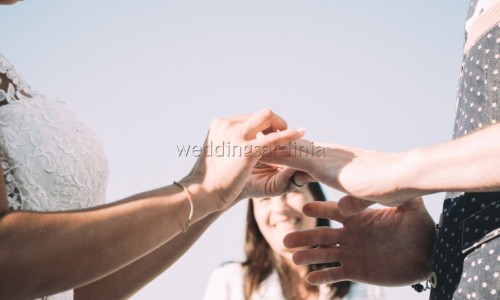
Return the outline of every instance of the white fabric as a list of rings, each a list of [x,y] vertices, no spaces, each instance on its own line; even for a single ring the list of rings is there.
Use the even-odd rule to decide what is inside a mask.
[[[244,293],[244,280],[245,274],[244,269],[240,263],[229,263],[215,269],[211,275],[205,292],[203,300],[245,300]],[[252,297],[252,300],[286,300],[283,295],[279,278],[277,272],[273,272],[267,279],[262,282],[259,288]],[[342,300],[384,300],[382,287],[358,283],[354,283],[351,287],[350,291],[347,296]],[[320,294],[318,300],[331,300],[328,297],[329,289],[325,286],[320,286]]]
[[[24,82],[5,58],[0,53],[0,88],[0,104],[0,157],[6,185],[7,198],[10,210],[49,211],[60,211],[86,208],[104,203],[108,168],[103,149],[94,134],[80,122],[73,112],[68,109],[65,103],[47,98],[35,92]],[[43,298],[53,300],[73,299],[72,290],[67,292]],[[33,272],[43,272],[43,270],[33,270]]]
[[[498,0],[478,0],[475,9],[473,13],[470,17],[466,22],[465,25],[465,29],[468,33],[473,26],[480,14],[484,11],[485,11],[494,4],[494,3],[500,1]]]

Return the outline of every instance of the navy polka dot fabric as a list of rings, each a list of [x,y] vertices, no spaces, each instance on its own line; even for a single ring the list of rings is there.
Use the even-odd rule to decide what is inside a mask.
[[[496,193],[467,193],[457,198],[445,200],[442,217],[433,256],[433,273],[435,277],[431,291],[431,299],[500,299],[500,295],[496,295],[498,286],[500,282],[499,274],[500,260],[500,250],[497,246],[499,241],[498,237],[500,233],[500,192]],[[472,293],[468,293],[469,289],[475,289],[482,284],[488,297],[472,297]],[[479,273],[484,273],[482,282],[479,282]],[[478,258],[468,258],[478,256],[485,257],[478,262]],[[491,257],[487,258],[484,253]],[[468,260],[470,264],[466,265]]]
[[[487,193],[464,193],[457,197],[450,196],[444,203],[432,263],[433,271],[429,280],[431,288],[430,299],[435,300],[458,299],[500,299],[500,192],[491,192]],[[456,117],[454,127],[454,139],[493,124],[500,122],[499,86],[500,80],[500,26],[498,17],[500,0],[473,0],[470,5],[466,26],[466,48],[461,69],[457,94]],[[497,16],[493,19],[484,17],[481,22],[494,20],[492,24],[479,34],[472,44],[467,44],[467,38],[476,29],[482,14],[487,11],[488,16]]]

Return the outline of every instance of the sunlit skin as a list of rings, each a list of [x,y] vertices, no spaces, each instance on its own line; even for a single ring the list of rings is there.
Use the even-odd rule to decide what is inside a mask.
[[[288,233],[299,230],[313,229],[316,225],[316,219],[305,216],[302,212],[302,207],[307,203],[314,201],[313,196],[307,188],[304,188],[275,197],[261,198],[253,198],[254,208],[254,216],[258,226],[264,237],[274,252],[290,261],[293,254],[297,249],[290,249],[283,246],[283,239]]]
[[[187,176],[178,181],[187,188],[195,208],[188,230],[185,230],[188,207],[186,192],[174,184],[134,195],[119,201],[81,211],[36,213],[29,211],[9,211],[3,173],[0,169],[0,259],[0,279],[0,299],[34,299],[68,290],[74,289],[74,299],[126,299],[167,269],[195,242],[212,222],[235,203],[243,198],[282,194],[291,188],[291,177],[295,171],[287,168],[257,167],[258,160],[250,156],[220,157],[201,155]],[[221,144],[226,141],[243,146],[274,147],[288,143],[303,136],[303,130],[288,130],[286,121],[267,108],[254,113],[228,118],[219,118],[212,121],[206,139],[206,143]],[[258,132],[266,132],[266,136],[256,137]]]

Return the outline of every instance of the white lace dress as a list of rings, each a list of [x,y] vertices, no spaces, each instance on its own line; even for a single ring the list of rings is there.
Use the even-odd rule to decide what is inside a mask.
[[[59,211],[80,209],[104,203],[108,166],[103,150],[95,135],[87,128],[63,102],[46,98],[30,88],[22,79],[5,57],[0,54],[0,156],[6,187],[8,203],[11,210],[50,211]],[[63,293],[43,298],[52,300],[73,299],[73,291],[68,291]],[[43,272],[43,270],[33,270],[33,272]]]

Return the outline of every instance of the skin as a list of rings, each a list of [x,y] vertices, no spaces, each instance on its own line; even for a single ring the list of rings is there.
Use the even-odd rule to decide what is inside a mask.
[[[430,267],[430,259],[434,242],[434,223],[424,206],[421,198],[415,198],[396,208],[372,209],[367,209],[359,214],[351,216],[345,216],[340,213],[336,202],[331,201],[322,203],[318,202],[310,203],[304,206],[304,213],[309,216],[327,218],[343,223],[343,228],[331,228],[325,227],[291,233],[284,238],[284,245],[291,248],[300,247],[315,247],[296,252],[293,256],[293,262],[302,265],[331,262],[340,262],[342,266],[311,272],[306,278],[310,284],[321,284],[348,280],[386,286],[408,285],[417,281],[423,280],[429,273]]]
[[[295,170],[259,165],[257,152],[246,156],[230,157],[200,156],[190,173],[179,182],[188,188],[194,202],[194,213],[191,226],[186,233],[182,233],[190,208],[184,192],[179,186],[171,185],[132,196],[126,199],[91,209],[70,212],[42,213],[23,211],[8,211],[3,174],[0,178],[0,206],[3,210],[0,214],[0,276],[1,280],[0,299],[31,299],[75,288],[75,298],[80,299],[120,299],[128,297],[166,269],[189,248],[205,229],[225,210],[241,199],[248,196],[278,195],[291,189],[290,178]],[[232,145],[247,146],[273,147],[300,138],[303,134],[303,130],[287,130],[286,122],[270,110],[266,109],[255,113],[232,118],[213,120],[205,143],[221,144],[225,141],[230,141]],[[259,132],[266,133],[261,138],[256,137]]]
[[[306,204],[314,201],[312,194],[307,188],[301,188],[275,197],[256,198],[252,199],[254,206],[254,217],[259,228],[265,239],[277,257],[283,258],[293,271],[287,274],[287,285],[283,286],[283,292],[287,299],[294,299],[298,294],[301,299],[316,299],[317,295],[308,291],[303,284],[307,271],[307,265],[302,265],[298,266],[293,263],[292,256],[299,248],[290,249],[284,246],[283,239],[288,233],[298,230],[309,230],[315,228],[317,220],[314,218],[306,216],[302,213],[302,207]]]
[[[296,181],[300,184],[311,181],[320,181],[353,197],[349,201],[358,203],[361,199],[368,200],[388,206],[398,206],[415,197],[443,191],[456,191],[477,192],[496,191],[500,190],[500,174],[496,168],[500,163],[500,124],[495,124],[457,139],[430,147],[414,149],[406,152],[394,153],[386,153],[353,148],[340,145],[314,143],[324,146],[325,154],[317,155],[313,153],[300,155],[285,151],[277,151],[275,156],[264,157],[265,161],[288,166],[303,171],[296,176]],[[341,210],[346,209],[347,214],[350,210],[349,205],[343,199],[339,205]],[[309,141],[301,140],[291,145],[310,145]],[[354,212],[359,210],[355,207]]]
[[[292,254],[296,251],[283,246],[283,239],[285,235],[293,231],[311,229],[315,227],[317,219],[305,216],[302,212],[302,207],[307,203],[314,201],[311,193],[306,188],[303,188],[275,197],[255,198],[252,200],[254,204],[254,216],[258,226],[265,239],[275,253],[287,259],[291,262]]]
[[[340,270],[327,270],[318,275],[311,274],[309,278],[310,283],[321,283],[345,280],[360,280],[370,283],[392,286],[421,281],[425,273],[430,273],[429,243],[434,240],[434,233],[431,229],[431,220],[423,206],[416,209],[413,199],[432,193],[446,191],[483,192],[500,190],[500,174],[496,168],[500,163],[500,124],[495,124],[454,140],[426,148],[421,148],[399,153],[385,153],[329,144],[323,144],[325,151],[324,155],[290,155],[294,152],[279,151],[277,155],[263,158],[268,162],[283,165],[302,170],[295,177],[296,183],[301,184],[311,181],[319,181],[348,194],[339,201],[338,206],[332,207],[330,203],[314,203],[314,209],[304,206],[304,212],[311,217],[320,217],[325,216],[333,219],[352,216],[356,222],[349,222],[349,229],[340,232],[353,232],[348,235],[343,235],[340,246],[346,245],[370,245],[368,252],[354,248],[347,248],[352,251],[342,251],[344,264]],[[305,233],[293,233],[285,238],[285,244],[290,247],[302,246],[333,245],[337,242],[326,230],[315,230]],[[298,263],[313,262],[327,262],[341,250],[329,246],[317,250],[298,253],[294,257]],[[422,253],[410,256],[404,261],[395,260],[411,247],[419,248]],[[376,202],[396,208],[363,211],[369,206]],[[382,258],[390,258],[391,264],[384,264],[371,268],[363,268],[363,264],[373,264],[373,261],[387,261]],[[427,235],[419,235],[409,227],[426,227]],[[386,233],[389,228],[393,228],[390,239],[385,244],[385,235],[376,234],[378,231]],[[391,276],[398,273],[398,268],[409,270],[408,266],[414,266],[412,270],[400,276]],[[306,140],[300,140],[296,145],[311,145]],[[422,263],[422,258],[426,258],[427,263]],[[412,222],[406,224],[405,219]]]

